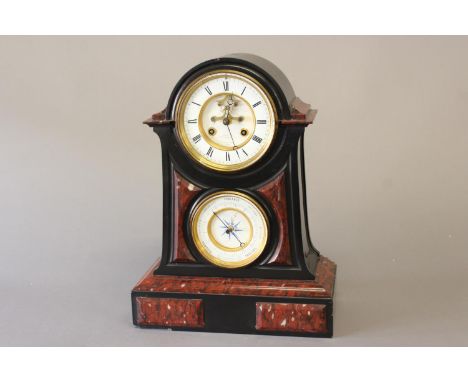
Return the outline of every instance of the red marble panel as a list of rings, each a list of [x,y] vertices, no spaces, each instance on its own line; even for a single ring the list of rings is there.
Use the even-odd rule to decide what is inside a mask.
[[[188,262],[195,262],[195,260],[188,248],[185,239],[183,229],[184,219],[185,213],[189,204],[195,196],[202,190],[188,181],[175,171],[173,172],[173,181],[174,187],[173,191],[174,205],[174,223],[173,262],[177,263]]]
[[[316,270],[316,274],[315,276],[318,283],[323,286],[324,290],[330,291],[332,297],[333,293],[336,275],[336,264],[326,257],[320,255],[318,264]]]
[[[253,296],[269,296],[292,297],[321,298],[332,298],[333,292],[336,269],[336,265],[331,261],[324,257],[320,256],[317,266],[316,280],[285,280],[263,279],[232,278],[212,277],[186,276],[173,276],[153,275],[154,270],[158,268],[159,263],[150,269],[135,287],[132,291],[139,292],[155,292],[176,293],[199,294],[219,294]]]
[[[279,227],[279,233],[278,244],[275,252],[268,262],[269,264],[288,265],[292,265],[288,235],[287,205],[286,200],[285,175],[283,171],[274,179],[257,190],[270,204],[273,207]],[[177,263],[188,262],[196,262],[193,256],[190,252],[187,246],[183,230],[183,224],[186,211],[189,204],[200,191],[200,188],[191,183],[179,174],[175,170],[173,174],[174,186],[173,192],[174,200],[174,239],[173,246],[174,250],[173,257],[173,262]]]
[[[138,325],[152,325],[172,327],[189,327],[198,328],[204,326],[204,320],[203,303],[201,299],[180,299],[164,298],[136,297],[136,316]]]
[[[308,304],[286,303],[276,303],[256,302],[256,329],[262,331],[280,331],[289,332],[312,333],[327,333],[326,312],[326,306],[322,304]]]
[[[150,118],[145,120],[143,123],[149,126],[153,127],[155,126],[168,125],[174,124],[174,120],[168,119],[166,117],[166,108],[160,112],[154,113]]]
[[[268,262],[269,264],[288,265],[292,264],[288,235],[288,218],[286,198],[285,177],[284,172],[281,172],[276,178],[256,190],[267,200],[274,210],[279,228],[279,234],[278,244],[275,252]]]

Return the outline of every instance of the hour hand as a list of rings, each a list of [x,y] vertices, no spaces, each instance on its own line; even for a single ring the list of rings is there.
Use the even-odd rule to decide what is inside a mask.
[[[244,117],[242,116],[232,116],[230,115],[229,117],[230,121],[238,121],[240,122],[244,120]],[[224,114],[223,116],[212,116],[210,120],[213,122],[218,122],[216,121],[224,120],[225,118]]]

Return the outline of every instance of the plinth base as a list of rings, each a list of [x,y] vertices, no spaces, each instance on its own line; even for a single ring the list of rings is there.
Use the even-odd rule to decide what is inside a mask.
[[[153,266],[138,283],[132,291],[132,308],[134,324],[141,327],[170,328],[174,330],[279,335],[322,337],[331,337],[333,333],[333,295],[336,270],[336,265],[322,255],[317,264],[316,280],[287,280],[231,278],[153,275],[154,271],[160,265]]]

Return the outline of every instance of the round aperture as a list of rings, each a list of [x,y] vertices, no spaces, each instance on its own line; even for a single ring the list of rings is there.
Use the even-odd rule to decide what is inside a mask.
[[[184,147],[191,157],[206,167],[220,171],[233,171],[245,168],[254,163],[262,157],[271,145],[277,129],[277,120],[275,106],[268,93],[260,83],[253,78],[243,73],[231,70],[208,72],[196,79],[185,88],[178,101],[176,111],[176,128],[178,136]]]
[[[255,261],[262,253],[267,243],[269,232],[269,226],[267,216],[262,206],[249,195],[235,191],[221,191],[209,195],[200,201],[193,210],[190,221],[190,234],[199,253],[210,262],[218,266],[228,268],[235,268],[247,265]]]

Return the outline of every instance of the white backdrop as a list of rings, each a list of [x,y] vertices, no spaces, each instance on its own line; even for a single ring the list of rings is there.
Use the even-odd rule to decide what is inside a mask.
[[[468,199],[467,161],[468,157],[468,37],[1,37],[0,42],[0,296],[0,345],[347,345],[468,345],[467,299]],[[338,264],[335,310],[335,339],[318,339],[177,332],[135,329],[131,324],[130,289],[161,253],[161,163],[158,137],[140,121],[165,107],[171,89],[186,70],[204,60],[234,52],[249,52],[264,56],[283,69],[301,98],[319,110],[315,124],[306,131],[308,206],[312,240],[319,250]]]

